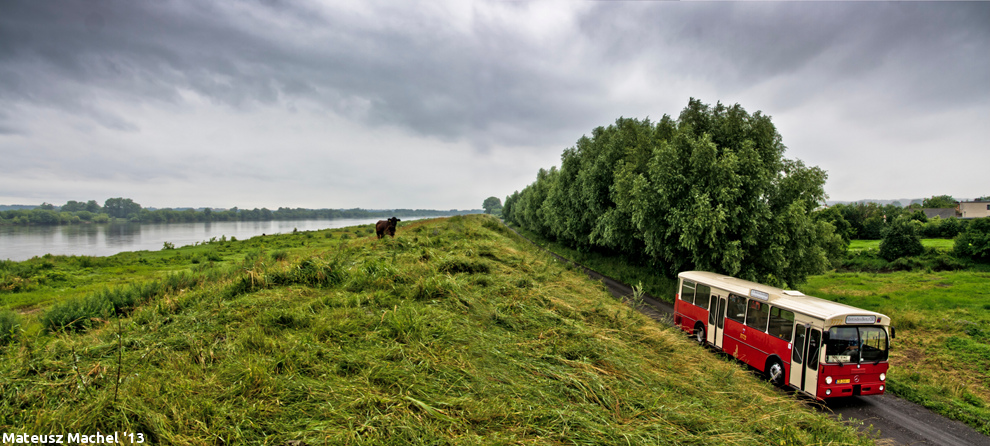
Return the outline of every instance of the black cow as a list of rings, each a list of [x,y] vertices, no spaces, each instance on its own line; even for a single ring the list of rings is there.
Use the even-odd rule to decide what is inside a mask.
[[[396,223],[402,220],[395,217],[392,217],[387,220],[379,220],[376,224],[376,230],[377,238],[379,239],[383,238],[386,233],[394,238],[395,233],[396,229]]]

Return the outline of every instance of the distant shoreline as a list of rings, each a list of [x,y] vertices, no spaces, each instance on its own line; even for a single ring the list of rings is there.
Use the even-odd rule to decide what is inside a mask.
[[[33,226],[53,226],[97,223],[101,224],[116,223],[183,223],[206,222],[269,221],[358,219],[365,218],[386,218],[398,215],[412,217],[433,217],[482,213],[483,209],[465,210],[387,209],[382,210],[348,209],[327,209],[279,208],[273,211],[266,208],[248,210],[235,208],[219,210],[208,208],[194,209],[190,208],[178,209],[167,208],[159,209],[142,208],[135,203],[133,208],[124,210],[107,207],[102,209],[64,211],[59,208],[37,206],[31,209],[3,209],[11,206],[0,206],[0,225]]]

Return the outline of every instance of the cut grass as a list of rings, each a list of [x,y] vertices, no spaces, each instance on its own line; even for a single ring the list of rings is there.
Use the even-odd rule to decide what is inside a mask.
[[[473,216],[404,224],[394,239],[289,236],[265,237],[266,249],[286,250],[280,260],[247,252],[258,248],[255,241],[230,246],[222,264],[190,272],[203,278],[198,286],[157,295],[122,316],[120,324],[97,321],[82,333],[26,334],[4,349],[0,370],[0,429],[13,433],[124,431],[143,433],[152,444],[285,444],[293,440],[314,444],[727,444],[739,445],[870,444],[853,429],[813,411],[798,400],[778,393],[731,361],[717,357],[687,341],[677,330],[662,326],[614,300],[600,286],[511,235],[492,217]],[[136,277],[157,276],[176,268],[165,264],[160,271],[133,272]]]

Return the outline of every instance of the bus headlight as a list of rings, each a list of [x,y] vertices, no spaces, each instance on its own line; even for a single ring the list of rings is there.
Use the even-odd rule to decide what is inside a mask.
[[[830,395],[832,391],[831,389],[826,389],[826,395]]]
[[[882,384],[880,387],[879,385],[879,389],[881,392],[884,391],[884,387]]]
[[[879,377],[881,381],[885,381],[885,378],[886,376],[884,372],[881,372],[879,376]]]
[[[833,383],[833,379],[831,376],[827,376],[825,380],[825,381],[827,385],[831,385]]]

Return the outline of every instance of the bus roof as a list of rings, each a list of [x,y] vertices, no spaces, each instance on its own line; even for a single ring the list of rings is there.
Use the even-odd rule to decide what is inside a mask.
[[[838,317],[851,316],[875,316],[882,319],[880,323],[889,326],[890,318],[883,314],[811,296],[795,291],[786,290],[721,274],[703,271],[686,271],[678,274],[681,278],[701,283],[739,295],[757,299],[774,305],[827,321]]]

